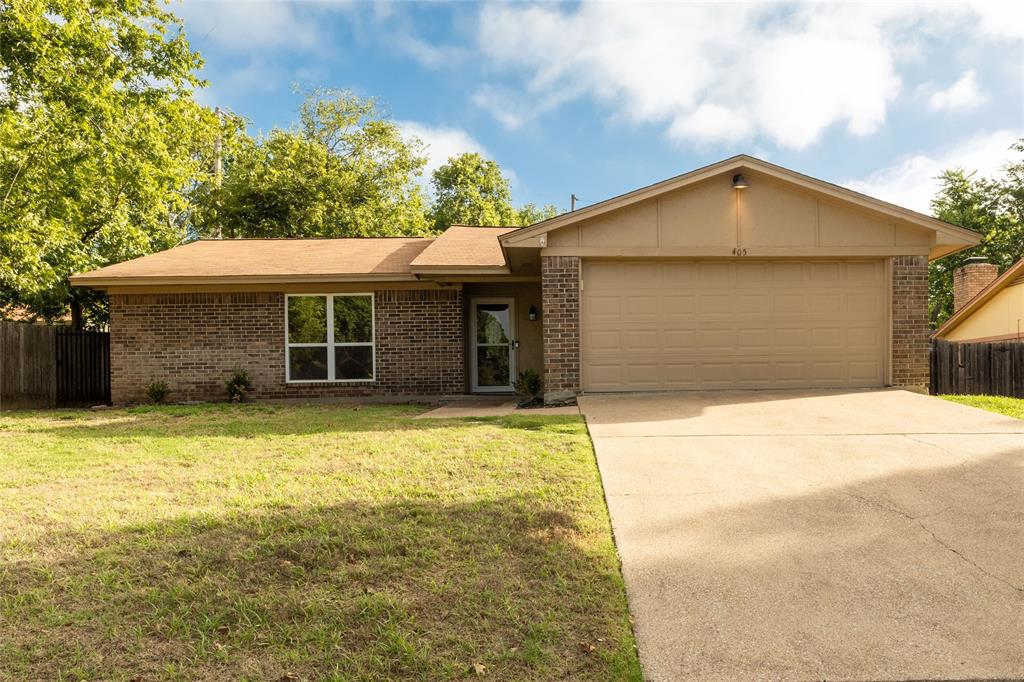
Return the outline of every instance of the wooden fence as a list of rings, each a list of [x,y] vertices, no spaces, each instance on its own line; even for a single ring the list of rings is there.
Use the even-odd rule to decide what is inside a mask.
[[[940,340],[933,340],[930,353],[930,394],[994,395],[1024,398],[1024,343],[1016,342],[982,343],[957,343]]]
[[[74,331],[68,328],[58,328],[55,335],[57,406],[85,406],[110,403],[110,350],[109,333],[93,331]]]
[[[55,407],[57,401],[55,345],[55,327],[13,322],[0,321],[0,409],[5,410]]]
[[[109,334],[105,332],[78,332],[65,328],[14,322],[0,321],[0,410],[52,408],[63,406],[88,406],[110,402]]]

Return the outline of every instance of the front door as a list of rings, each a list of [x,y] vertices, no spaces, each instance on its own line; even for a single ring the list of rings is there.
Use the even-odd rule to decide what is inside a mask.
[[[517,344],[514,338],[514,301],[510,298],[485,298],[471,301],[471,316],[473,334],[471,352],[471,384],[473,392],[504,392],[511,391],[515,375],[515,348]]]

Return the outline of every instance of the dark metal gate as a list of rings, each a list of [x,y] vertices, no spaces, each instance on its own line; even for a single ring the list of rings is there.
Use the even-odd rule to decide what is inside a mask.
[[[110,403],[110,344],[109,333],[92,331],[75,331],[61,328],[55,333],[56,355],[56,397],[58,406],[84,406]]]

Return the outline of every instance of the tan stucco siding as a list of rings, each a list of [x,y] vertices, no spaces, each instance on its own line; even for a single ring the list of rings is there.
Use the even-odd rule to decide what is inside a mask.
[[[1013,337],[1019,338],[1024,337],[1024,276],[1019,280],[1003,289],[945,335],[948,341],[963,341],[997,339]]]
[[[734,248],[746,248],[749,255],[782,256],[788,250],[799,256],[832,255],[882,256],[927,254],[935,236],[930,230],[899,223],[895,220],[793,187],[768,176],[749,172],[750,187],[741,191],[734,190],[726,179],[717,177],[552,231],[547,237],[547,247],[561,256],[578,250],[578,255],[593,256],[596,249],[603,249],[600,256],[614,256],[617,248],[626,256],[641,255],[647,249],[651,255],[686,255],[729,256]]]

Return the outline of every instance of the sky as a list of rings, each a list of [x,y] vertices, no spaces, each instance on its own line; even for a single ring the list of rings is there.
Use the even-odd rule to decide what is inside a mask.
[[[202,75],[210,84],[197,95],[203,103],[229,109],[248,118],[252,134],[293,124],[302,97],[294,88],[343,88],[377,100],[388,115],[427,145],[428,173],[454,154],[473,150],[497,161],[510,179],[516,203],[552,204],[566,210],[573,192],[584,206],[740,153],[744,153],[926,213],[940,172],[957,166],[991,177],[1013,156],[1008,147],[1024,134],[1024,2],[823,4],[762,2],[701,4],[605,2],[537,3],[284,2],[185,0],[169,7],[184,20],[186,35],[205,60]]]

